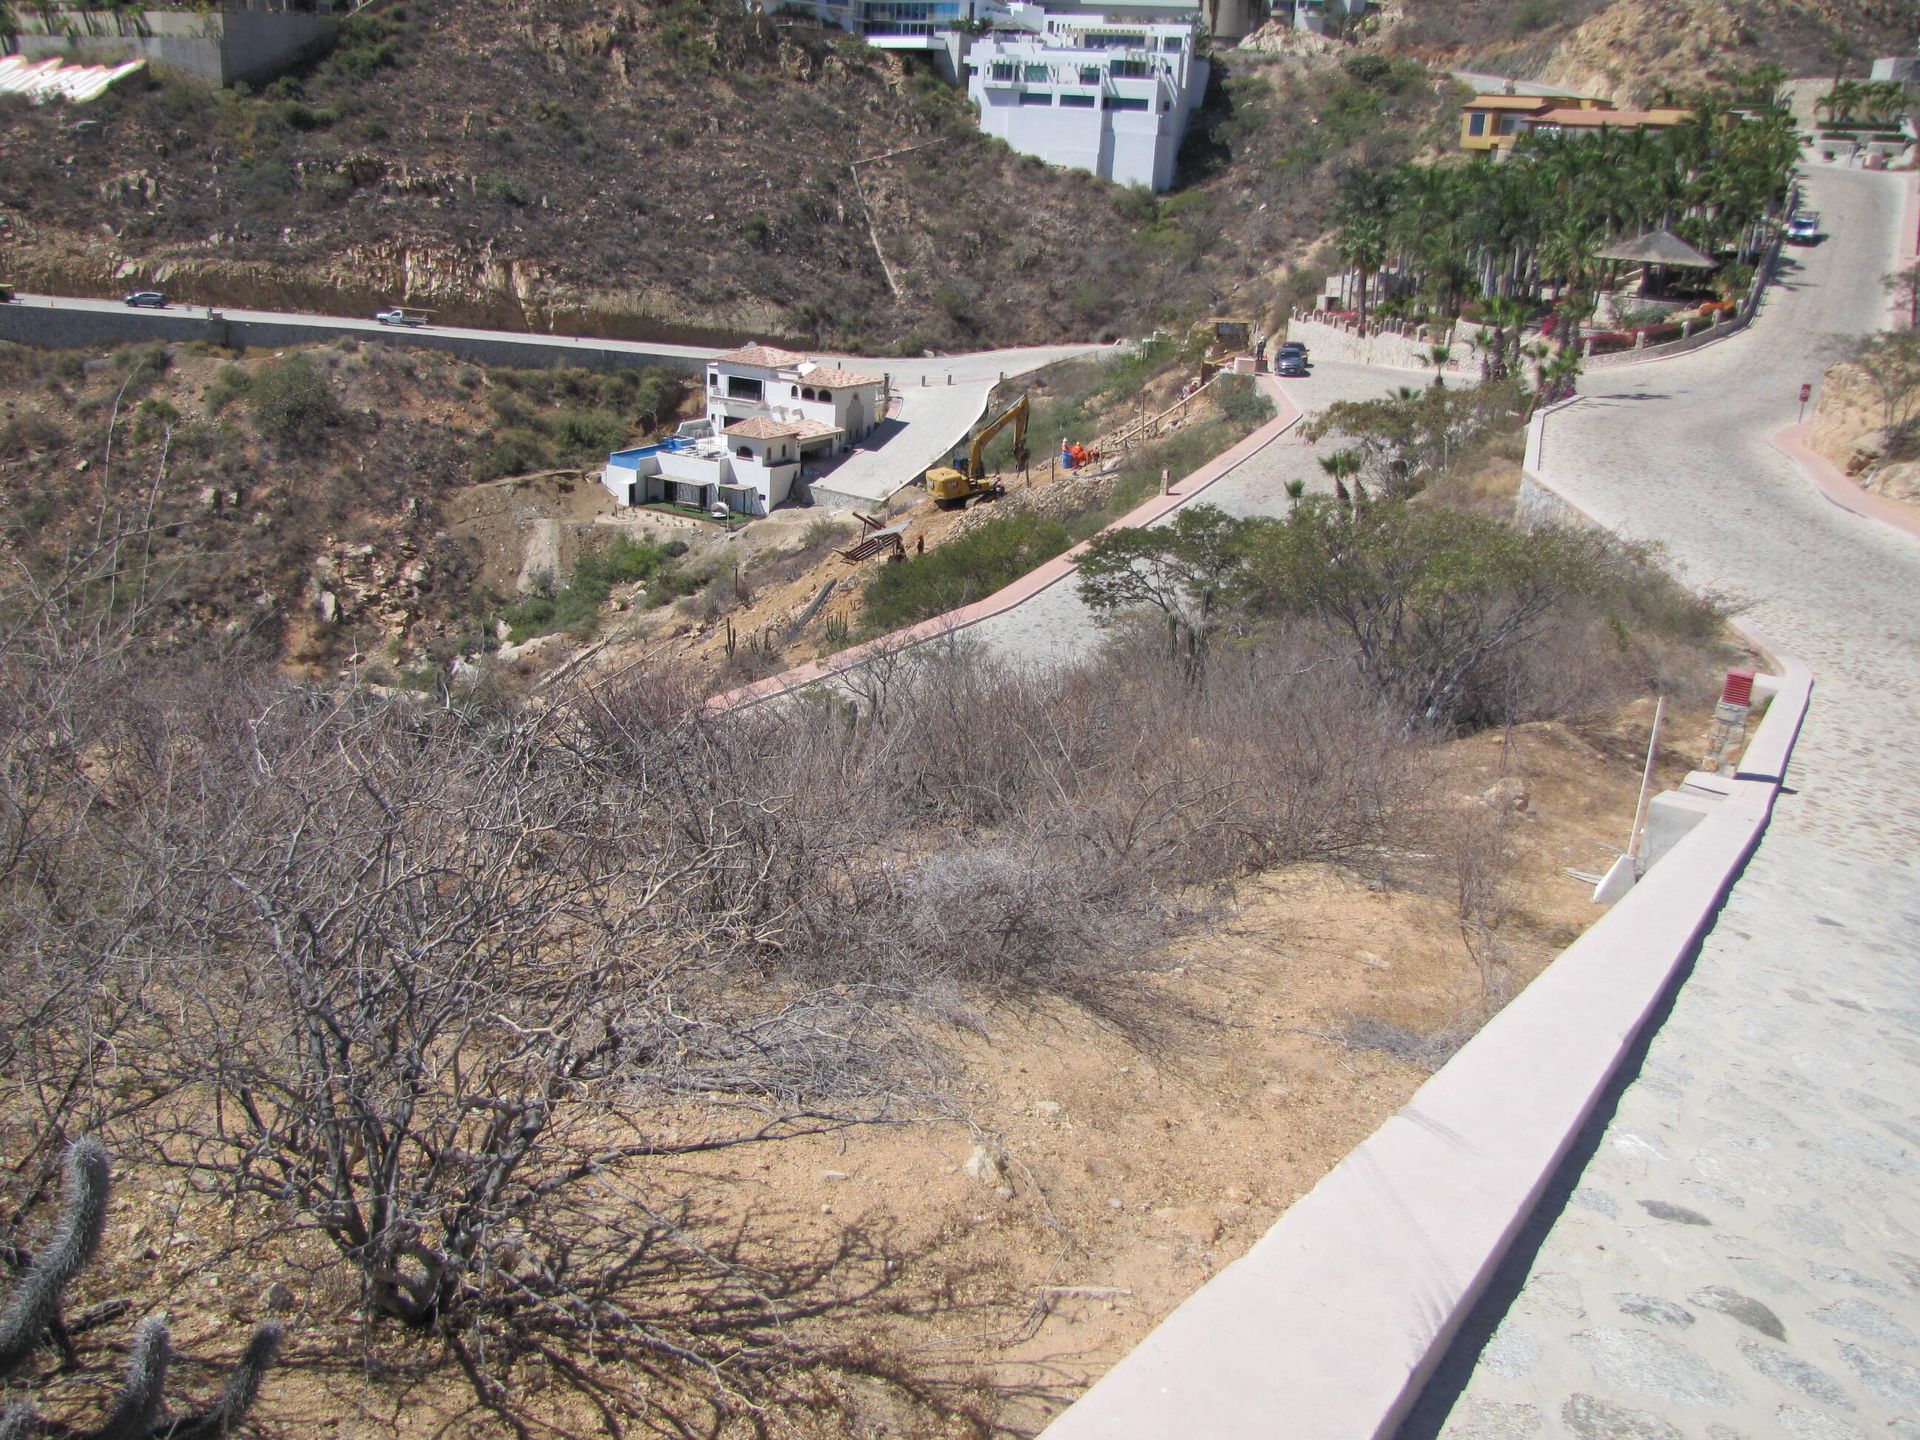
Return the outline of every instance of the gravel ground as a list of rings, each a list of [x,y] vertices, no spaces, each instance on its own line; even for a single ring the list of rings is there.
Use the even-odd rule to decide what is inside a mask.
[[[1663,543],[1690,581],[1748,598],[1748,616],[1815,670],[1814,698],[1774,820],[1614,1111],[1592,1123],[1561,1181],[1565,1204],[1545,1208],[1470,1323],[1402,1437],[1705,1440],[1920,1438],[1920,1018],[1912,956],[1919,925],[1920,712],[1911,693],[1920,669],[1920,542],[1832,505],[1767,439],[1796,418],[1798,387],[1886,315],[1878,278],[1890,269],[1906,190],[1898,178],[1813,166],[1807,188],[1831,238],[1793,260],[1749,332],[1681,358],[1597,374],[1582,384],[1590,398],[1549,421],[1542,470],[1556,489],[1611,526]]]

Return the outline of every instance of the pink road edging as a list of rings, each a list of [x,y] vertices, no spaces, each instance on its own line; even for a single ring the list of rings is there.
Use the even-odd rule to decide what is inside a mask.
[[[1811,427],[1810,422],[1801,422],[1784,429],[1770,439],[1774,448],[1796,461],[1825,497],[1842,508],[1866,518],[1879,521],[1920,539],[1920,509],[1867,490],[1842,472],[1830,460],[1814,451],[1806,443]]]
[[[965,629],[1011,610],[1074,573],[1078,558],[1098,535],[1078,544],[982,600],[755,683],[710,697],[705,706],[709,714],[727,713],[764,702],[851,670],[879,653],[901,649]],[[1189,475],[1104,527],[1098,534],[1151,524],[1193,499],[1298,423],[1302,416],[1271,376],[1261,375],[1255,380],[1278,407],[1276,418]]]

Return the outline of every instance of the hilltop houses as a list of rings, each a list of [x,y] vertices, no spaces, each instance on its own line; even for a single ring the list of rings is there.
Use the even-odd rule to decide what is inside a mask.
[[[1477,95],[1462,105],[1460,144],[1464,150],[1490,152],[1495,159],[1504,158],[1523,134],[1533,131],[1555,134],[1592,133],[1602,129],[1666,128],[1684,122],[1693,113],[1686,108],[1670,107],[1645,110],[1619,110],[1606,99],[1569,95],[1526,95],[1503,93]]]
[[[791,6],[849,30],[879,48],[923,52],[946,80],[965,85],[983,132],[1050,164],[1086,170],[1116,183],[1169,189],[1190,115],[1202,103],[1210,70],[1199,37],[1238,38],[1253,26],[1255,7],[1246,0],[952,0],[800,0]]]
[[[745,517],[763,516],[792,497],[808,461],[820,461],[842,453],[868,435],[887,415],[886,379],[849,372],[794,352],[753,344],[714,357],[706,366],[705,419],[684,423],[670,439],[610,454],[601,479],[618,504],[676,503],[711,513],[718,508]]]
[[[1086,170],[1119,184],[1143,186],[1157,192],[1172,186],[1179,149],[1190,117],[1204,98],[1210,63],[1196,53],[1196,34],[1191,22],[1150,22],[1094,15],[1052,14],[1033,4],[1010,5],[1011,24],[975,41],[965,57],[969,95],[976,106],[982,131],[1050,164]]]

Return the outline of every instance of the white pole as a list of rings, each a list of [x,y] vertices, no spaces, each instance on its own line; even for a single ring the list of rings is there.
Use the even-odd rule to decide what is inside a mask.
[[[1656,711],[1652,724],[1646,761],[1632,830],[1629,838],[1628,855],[1636,860],[1639,856],[1643,825],[1649,800],[1649,795],[1656,760],[1658,740],[1664,714],[1664,695],[1657,700]]]

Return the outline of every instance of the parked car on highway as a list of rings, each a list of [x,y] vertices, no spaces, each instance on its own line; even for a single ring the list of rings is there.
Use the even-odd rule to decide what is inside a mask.
[[[162,292],[152,291],[136,291],[123,295],[123,304],[132,307],[166,308],[168,302]]]
[[[420,326],[426,323],[426,312],[398,307],[393,307],[376,313],[374,319],[384,325],[403,325]]]
[[[14,290],[12,286],[8,284],[0,283],[0,304],[11,303],[14,297]]]
[[[1308,367],[1305,355],[1298,352],[1283,352],[1276,360],[1274,368],[1277,375],[1289,378],[1302,378],[1308,375]]]
[[[1786,229],[1786,241],[1790,244],[1816,244],[1820,238],[1820,223],[1817,215],[1795,215],[1788,223]]]
[[[1281,345],[1278,354],[1283,355],[1291,353],[1300,355],[1304,358],[1308,353],[1308,348],[1304,341],[1290,340]]]

